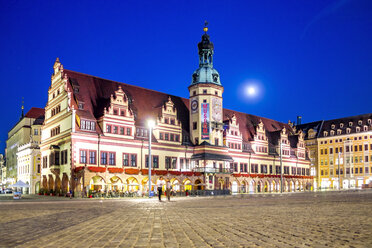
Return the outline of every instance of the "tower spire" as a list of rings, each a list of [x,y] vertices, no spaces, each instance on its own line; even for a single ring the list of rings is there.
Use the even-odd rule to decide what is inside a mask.
[[[208,24],[208,23],[206,20],[204,23],[204,27],[203,30],[206,34],[208,30],[208,26],[207,28]]]

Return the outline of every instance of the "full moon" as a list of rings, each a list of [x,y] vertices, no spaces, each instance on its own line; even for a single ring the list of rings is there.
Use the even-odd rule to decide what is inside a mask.
[[[253,96],[256,94],[256,90],[255,87],[251,86],[250,85],[247,89],[247,91],[248,95]]]

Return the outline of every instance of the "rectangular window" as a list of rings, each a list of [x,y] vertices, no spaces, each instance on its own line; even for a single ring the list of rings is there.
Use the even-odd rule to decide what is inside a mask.
[[[362,145],[359,145],[359,151],[362,151]]]
[[[111,125],[107,125],[106,127],[106,131],[107,133],[111,133]]]
[[[102,165],[106,165],[107,163],[107,152],[101,152],[101,163]]]
[[[368,162],[369,157],[367,156],[365,156],[365,162]]]
[[[89,164],[96,164],[96,151],[89,151]]]
[[[175,135],[175,141],[178,142],[179,142],[180,138],[180,136],[179,135]]]
[[[165,160],[165,169],[167,169],[167,170],[171,168],[171,157],[167,157],[166,155]]]
[[[170,141],[174,141],[174,134],[170,134]]]
[[[172,169],[177,169],[177,159],[178,158],[174,157],[172,159]]]
[[[113,152],[109,152],[109,165],[115,165],[116,163],[115,157],[115,153]]]
[[[86,164],[87,162],[87,151],[85,150],[80,150],[80,163],[82,164]]]
[[[170,124],[175,125],[175,119],[173,118],[170,119]]]
[[[38,134],[38,129],[34,129],[34,135],[37,136]]]
[[[113,126],[113,132],[114,134],[118,134],[118,126]]]
[[[151,165],[151,168],[158,168],[158,156],[154,155],[152,155],[152,159],[153,161]],[[149,157],[150,156],[146,155],[145,160],[145,167],[148,168],[149,166]]]
[[[159,137],[160,140],[163,140],[164,139],[163,135],[164,134],[160,132]]]
[[[124,135],[124,127],[120,127],[120,134],[123,135]]]
[[[333,154],[333,148],[330,148],[330,154]],[[337,148],[336,147],[336,149],[337,149]],[[336,153],[337,153],[337,152],[336,151]]]
[[[124,154],[123,152],[123,166],[129,166],[129,154]]]
[[[126,129],[126,133],[127,135],[131,135],[131,128],[129,127],[127,128]]]
[[[159,157],[157,156],[152,156],[153,158],[153,162],[152,167],[155,168],[159,168]]]
[[[170,134],[166,133],[165,133],[164,137],[165,135],[165,140],[169,140],[169,135]]]
[[[121,116],[125,116],[125,111],[123,110],[121,110],[120,113]]]
[[[219,139],[217,138],[215,138],[215,145],[218,146],[218,143]]]
[[[131,154],[131,161],[130,162],[132,167],[136,167],[137,165],[137,155],[135,154]]]
[[[193,122],[193,130],[196,130],[197,128],[197,122]]]
[[[43,164],[43,168],[47,168],[48,166],[48,156],[44,156],[42,159]]]
[[[369,167],[365,167],[365,173],[368,174],[369,172]]]

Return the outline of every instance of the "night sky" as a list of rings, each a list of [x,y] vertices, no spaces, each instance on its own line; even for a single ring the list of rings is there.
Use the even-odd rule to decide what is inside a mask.
[[[0,153],[4,149],[8,131],[18,122],[21,112],[21,98],[25,98],[25,113],[32,107],[45,107],[54,60],[59,57],[64,68],[116,81],[132,84],[187,98],[192,72],[198,67],[197,44],[201,39],[205,19],[209,22],[209,34],[215,46],[214,67],[220,72],[221,82],[225,89],[223,107],[285,122],[296,119],[296,115],[302,115],[305,122],[350,116],[371,112],[372,68],[372,1],[366,0],[276,1],[70,1],[20,1],[0,0],[0,20],[1,36],[0,43],[1,107],[3,119],[0,123]],[[245,85],[253,85],[256,95],[243,94]]]

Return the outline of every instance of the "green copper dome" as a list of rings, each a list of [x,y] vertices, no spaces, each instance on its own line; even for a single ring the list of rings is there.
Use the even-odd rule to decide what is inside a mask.
[[[202,36],[202,40],[198,44],[199,64],[199,68],[195,70],[192,76],[192,80],[191,85],[202,83],[212,83],[217,85],[221,85],[220,78],[219,74],[216,69],[213,68],[213,62],[214,46],[210,39],[209,35],[206,32],[208,30],[205,26],[204,30],[205,32]]]

